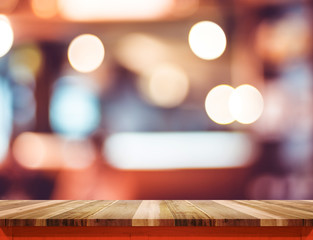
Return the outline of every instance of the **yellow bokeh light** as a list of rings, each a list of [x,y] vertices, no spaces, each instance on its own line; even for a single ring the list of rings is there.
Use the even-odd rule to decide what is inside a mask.
[[[261,115],[263,111],[264,101],[263,103],[263,98],[260,92],[254,87],[250,85],[246,84],[240,86],[236,88],[230,97],[229,102],[229,109],[233,117],[239,122],[243,124],[250,124],[256,121]]]
[[[157,66],[152,72],[147,79],[144,79],[141,90],[146,97],[147,97],[149,101],[158,106],[168,108],[175,107],[179,105],[183,102],[187,95],[189,90],[189,81],[187,76],[185,72],[179,66],[172,64],[168,63],[164,63]]]
[[[32,0],[31,2],[31,6],[33,11],[35,15],[41,18],[51,18],[55,16],[58,12],[57,4],[56,0]]]
[[[189,33],[189,44],[191,49],[195,55],[202,59],[208,60],[212,60],[220,57],[223,53],[226,47],[226,37],[224,32],[220,26],[213,22],[207,21],[201,21],[192,27]]]
[[[9,60],[9,65],[10,71],[14,71],[14,68],[23,67],[27,68],[33,75],[37,74],[41,66],[43,60],[41,51],[39,47],[33,44],[29,44],[14,49],[10,55]]]
[[[209,92],[206,98],[205,103],[205,108],[208,115],[213,121],[219,124],[228,124],[232,123],[235,119],[234,118],[231,114],[229,110],[229,101],[232,94],[234,90],[234,88],[228,85],[224,84],[215,87]]]
[[[14,36],[13,31],[12,29],[9,21],[8,18],[3,15],[0,15],[0,53],[0,57],[1,57],[8,53],[8,52],[11,48],[13,44]]]
[[[90,34],[83,34],[73,39],[69,46],[68,51],[68,58],[71,65],[74,69],[80,72],[89,72],[93,71],[99,67],[103,61],[105,53],[104,47],[100,39],[94,35]]]

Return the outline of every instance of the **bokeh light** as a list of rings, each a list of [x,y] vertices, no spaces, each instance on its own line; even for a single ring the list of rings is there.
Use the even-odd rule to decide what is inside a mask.
[[[50,110],[50,122],[52,127],[55,132],[66,135],[72,137],[82,137],[86,136],[92,132],[98,125],[100,121],[101,116],[100,109],[100,103],[97,97],[93,91],[87,86],[81,85],[77,83],[70,83],[66,80],[72,80],[71,77],[64,78],[59,80],[59,84],[55,88],[51,101]]]
[[[4,159],[5,155],[6,155],[9,144],[9,140],[11,135],[12,127],[12,97],[8,82],[0,76],[0,162]]]
[[[154,19],[159,18],[169,13],[172,8],[174,4],[174,0],[152,0],[148,1],[142,0],[134,0],[130,1],[126,0],[117,0],[113,1],[109,0],[91,0],[87,1],[83,0],[59,0],[58,3],[61,15],[65,18],[75,21],[92,21],[115,20],[143,20]]]
[[[234,88],[228,85],[224,84],[215,87],[208,93],[205,102],[205,108],[208,115],[213,121],[219,124],[228,124],[232,123],[235,119],[234,118],[231,114],[229,108],[229,101],[232,94],[234,90]]]
[[[37,133],[24,132],[15,139],[12,150],[13,151],[13,155],[19,164],[25,167],[30,168],[37,168],[41,166],[44,160],[48,157],[48,153],[45,145],[40,135],[36,134]]]
[[[17,47],[13,50],[9,57],[9,71],[14,81],[21,83],[27,84],[32,82],[40,69],[41,65],[43,61],[42,53],[38,46],[34,44],[28,44]]]
[[[191,49],[195,55],[202,59],[208,60],[212,60],[220,57],[223,53],[226,47],[226,37],[224,32],[222,28],[213,22],[207,21],[201,21],[194,25],[191,29],[189,33],[189,44]]]
[[[10,23],[7,17],[3,15],[0,15],[0,53],[0,57],[1,57],[8,53],[8,52],[11,48],[13,44],[14,36],[12,28]]]
[[[232,116],[239,122],[243,124],[250,124],[256,121],[261,115],[263,111],[263,104],[264,106],[263,98],[260,92],[254,87],[250,85],[246,84],[237,87],[231,95],[229,101],[229,110]]]
[[[103,61],[105,53],[104,47],[101,41],[97,36],[90,34],[83,34],[73,39],[69,46],[68,51],[68,58],[71,65],[74,69],[80,72],[90,72],[96,70],[100,66]]]
[[[35,169],[56,170],[61,168],[70,169],[82,169],[91,165],[95,158],[95,148],[91,141],[82,139],[77,140],[73,139],[68,139],[57,135],[44,133],[24,132],[17,137],[13,143],[13,156],[20,165],[28,169]]]
[[[164,61],[168,58],[168,54],[169,50],[165,44],[159,39],[154,36],[149,35],[142,33],[132,33],[126,35],[117,42],[115,53],[116,57],[120,64],[132,71],[140,74],[144,71],[148,71],[154,68],[159,63]]]
[[[134,199],[249,199],[313,199],[313,150],[313,54],[313,5],[310,0],[266,1],[244,0],[236,1],[177,0],[0,0],[0,199],[119,199],[123,198]]]
[[[123,132],[110,135],[107,139],[103,146],[103,153],[109,163],[113,166],[121,169],[144,170],[171,169],[196,168],[223,168],[242,167],[251,164],[255,159],[255,154],[256,146],[251,140],[249,136],[243,133],[225,132],[220,132],[216,131],[214,132]]]
[[[178,106],[183,102],[186,97],[188,93],[189,87],[189,82],[188,77],[182,68],[174,64],[164,63],[156,67],[149,76],[148,79],[144,79],[142,83],[142,87],[143,94],[147,96],[150,101],[157,106],[169,108]]]
[[[41,18],[51,18],[55,16],[58,13],[57,0],[31,0],[31,6],[33,11],[35,15]]]

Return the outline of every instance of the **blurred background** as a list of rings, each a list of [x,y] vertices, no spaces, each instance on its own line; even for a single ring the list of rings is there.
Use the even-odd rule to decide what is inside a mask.
[[[309,0],[133,0],[0,0],[0,199],[313,199],[313,194],[313,48],[313,2]]]

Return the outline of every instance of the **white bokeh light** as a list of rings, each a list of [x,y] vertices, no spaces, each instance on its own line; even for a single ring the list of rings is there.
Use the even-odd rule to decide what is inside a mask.
[[[94,35],[90,34],[83,34],[73,39],[69,46],[68,51],[68,58],[71,65],[74,69],[80,72],[90,72],[96,70],[100,66],[103,61],[105,53],[104,47],[100,39]]]
[[[103,144],[103,155],[109,164],[119,169],[132,170],[149,170],[172,169],[229,168],[238,167],[244,167],[251,164],[255,158],[256,145],[251,139],[248,134],[243,133],[211,131],[212,132],[121,132],[110,135]]]
[[[232,123],[235,119],[234,118],[231,114],[229,110],[229,103],[230,97],[232,94],[234,90],[231,86],[224,84],[215,87],[209,92],[206,98],[205,103],[205,108],[208,115],[213,121],[219,124],[228,124]]]
[[[202,21],[195,24],[191,29],[189,33],[189,44],[191,49],[195,55],[202,59],[208,60],[212,60],[217,58],[221,56],[225,50],[227,41],[225,34],[223,30],[220,26],[213,22],[207,21]]]
[[[0,14],[0,53],[0,57],[6,55],[13,45],[14,35],[10,22],[6,16]]]
[[[250,124],[256,121],[261,115],[263,111],[264,101],[263,103],[263,98],[260,92],[254,87],[250,85],[246,84],[237,87],[231,95],[229,101],[229,110],[232,116],[239,122],[243,124]]]

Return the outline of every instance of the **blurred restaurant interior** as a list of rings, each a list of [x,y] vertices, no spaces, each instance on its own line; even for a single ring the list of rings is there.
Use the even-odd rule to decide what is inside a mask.
[[[313,199],[313,0],[172,0],[0,0],[0,199]]]

